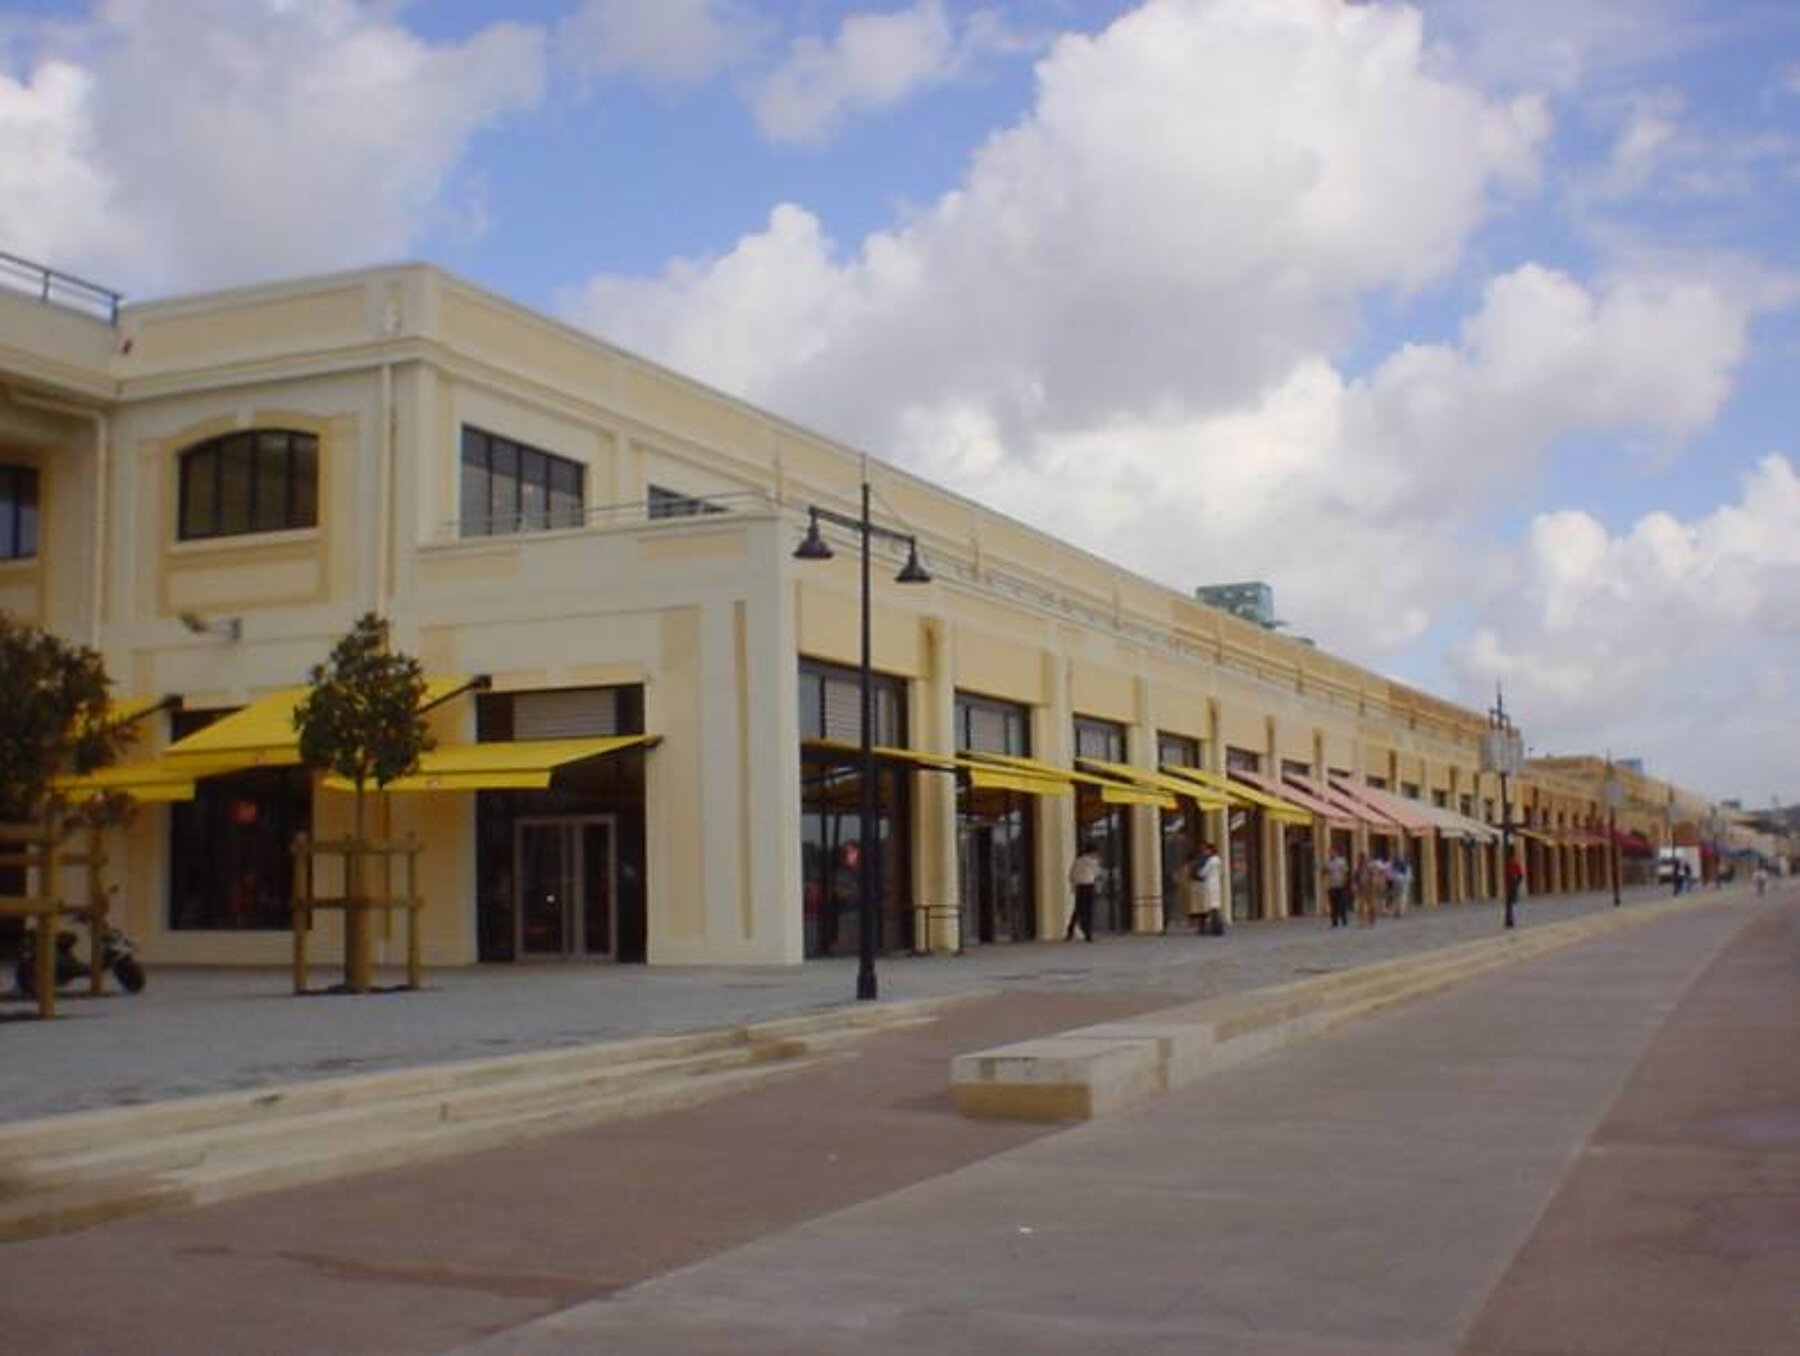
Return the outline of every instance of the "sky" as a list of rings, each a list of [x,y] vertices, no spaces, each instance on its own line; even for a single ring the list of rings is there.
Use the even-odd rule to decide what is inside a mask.
[[[1337,0],[790,0],[387,0],[113,0],[0,6],[0,247],[143,298],[410,258],[426,259],[1184,591],[1203,583],[1266,579],[1287,628],[1371,669],[1481,710],[1500,686],[1532,752],[1637,756],[1652,775],[1751,807],[1800,799],[1800,443],[1800,8],[1786,0],[1443,0],[1410,6]]]

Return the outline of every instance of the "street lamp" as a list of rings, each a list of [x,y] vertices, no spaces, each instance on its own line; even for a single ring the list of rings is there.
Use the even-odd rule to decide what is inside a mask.
[[[1488,711],[1489,725],[1482,747],[1484,770],[1499,773],[1501,793],[1501,869],[1504,903],[1504,927],[1514,929],[1517,885],[1512,873],[1511,822],[1508,777],[1519,770],[1522,759],[1522,738],[1512,725],[1504,707],[1503,692],[1497,683],[1495,706]]]
[[[1620,856],[1616,822],[1616,810],[1622,798],[1622,787],[1608,750],[1606,762],[1606,775],[1602,788],[1603,799],[1608,809],[1609,855],[1612,901],[1615,908],[1620,906]]]
[[[870,537],[875,536],[907,544],[907,560],[895,578],[901,584],[925,584],[932,579],[919,560],[915,536],[871,523],[869,481],[861,482],[860,517],[854,517],[818,506],[809,506],[809,523],[806,535],[793,553],[795,560],[814,561],[830,559],[835,554],[820,532],[821,520],[856,531],[860,538],[860,656],[858,673],[860,704],[860,835],[858,857],[858,968],[856,998],[867,1002],[879,997],[875,965],[875,776],[871,633]]]

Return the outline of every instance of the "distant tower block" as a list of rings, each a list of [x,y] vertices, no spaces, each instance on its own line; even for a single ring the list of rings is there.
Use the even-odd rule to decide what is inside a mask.
[[[1200,601],[1229,612],[1241,619],[1272,629],[1278,625],[1275,617],[1272,586],[1262,581],[1251,581],[1197,587],[1194,594]]]

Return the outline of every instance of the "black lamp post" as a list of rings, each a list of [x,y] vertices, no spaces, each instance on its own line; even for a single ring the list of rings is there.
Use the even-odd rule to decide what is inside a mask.
[[[875,963],[875,853],[876,823],[873,690],[872,685],[870,543],[872,535],[907,544],[908,556],[895,581],[904,584],[927,584],[931,578],[919,561],[915,536],[871,523],[870,514],[870,485],[866,479],[861,484],[860,517],[852,517],[827,508],[809,506],[809,525],[805,537],[793,553],[796,560],[828,560],[835,554],[820,532],[821,520],[858,532],[860,545],[860,652],[859,671],[860,721],[860,836],[858,848],[858,967],[856,996],[859,1001],[871,1001],[879,997]]]
[[[1616,823],[1616,810],[1622,795],[1622,788],[1609,752],[1607,756],[1606,777],[1603,787],[1603,796],[1608,809],[1609,849],[1610,875],[1613,907],[1620,907],[1620,853]]]
[[[1486,753],[1490,768],[1499,774],[1501,794],[1501,870],[1504,905],[1504,927],[1514,929],[1517,885],[1512,873],[1511,824],[1509,788],[1509,775],[1517,769],[1520,758],[1520,740],[1504,708],[1503,692],[1497,684],[1495,706],[1488,712],[1490,723]]]

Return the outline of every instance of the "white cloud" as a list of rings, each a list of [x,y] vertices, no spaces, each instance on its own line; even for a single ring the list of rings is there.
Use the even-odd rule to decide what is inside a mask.
[[[1434,0],[1428,8],[1436,31],[1448,35],[1455,47],[1442,54],[1444,61],[1486,83],[1568,91],[1614,76],[1629,79],[1633,72],[1691,47],[1718,18],[1703,0],[1504,0]]]
[[[902,228],[872,236],[846,258],[799,206],[772,213],[770,227],[719,258],[682,261],[654,283],[599,277],[566,306],[609,336],[887,452],[910,453],[898,440],[898,415],[922,403],[982,406],[1012,444],[1033,430],[1085,428],[1115,412],[1163,405],[1210,409],[1249,398],[1350,329],[1358,296],[1373,288],[1421,288],[1449,271],[1497,192],[1531,185],[1545,124],[1535,104],[1497,104],[1422,71],[1416,14],[1309,0],[1240,4],[1156,0],[1096,37],[1065,36],[1041,65],[1038,103],[1030,116],[977,151],[962,186]],[[722,328],[738,363],[719,368]],[[866,373],[881,373],[880,393],[871,398]]]
[[[867,11],[846,15],[832,40],[803,35],[793,41],[783,64],[763,78],[753,97],[753,109],[764,135],[778,141],[820,141],[849,115],[891,108],[921,89],[952,79],[994,32],[991,16],[982,13],[965,20],[959,37],[939,0],[919,0],[909,8],[887,12]]]
[[[1784,788],[1737,785],[1742,767],[1800,767],[1800,731],[1791,718],[1792,673],[1800,662],[1800,475],[1787,457],[1769,453],[1741,478],[1737,500],[1685,521],[1665,511],[1646,515],[1617,537],[1586,512],[1568,511],[1539,516],[1507,564],[1508,588],[1488,601],[1480,628],[1452,657],[1469,690],[1483,690],[1497,677],[1504,680],[1511,706],[1525,714],[1534,744],[1546,749],[1590,748],[1603,731],[1619,754],[1642,754],[1664,769],[1680,767],[1714,793],[1767,795]]]
[[[581,73],[597,76],[635,75],[659,82],[694,85],[711,79],[743,59],[755,45],[763,26],[746,7],[728,0],[586,0],[558,26],[558,54]]]
[[[21,82],[0,78],[0,165],[24,167],[34,191],[0,196],[0,237],[46,262],[139,289],[208,285],[343,266],[404,254],[434,220],[477,220],[480,206],[463,207],[446,197],[469,138],[496,118],[536,102],[542,82],[541,34],[512,25],[494,25],[460,43],[428,44],[387,19],[384,8],[341,0],[295,5],[275,1],[197,0],[178,6],[114,0],[56,57],[45,57]]]
[[[843,250],[805,209],[789,204],[721,257],[678,261],[656,279],[600,278],[567,299],[567,310],[599,331],[827,430],[1177,587],[1233,577],[1272,580],[1282,614],[1327,645],[1367,660],[1411,643],[1485,580],[1485,514],[1531,502],[1545,461],[1569,434],[1602,433],[1659,465],[1718,414],[1745,348],[1750,289],[1706,267],[1644,258],[1593,285],[1532,263],[1495,277],[1453,341],[1405,345],[1359,377],[1334,362],[1369,294],[1420,290],[1451,274],[1500,197],[1533,187],[1547,126],[1537,104],[1498,102],[1431,74],[1412,11],[1301,0],[1245,4],[1158,0],[1094,37],[1064,37],[1039,68],[1039,97],[1030,115],[980,148],[959,188],[907,223]]]

